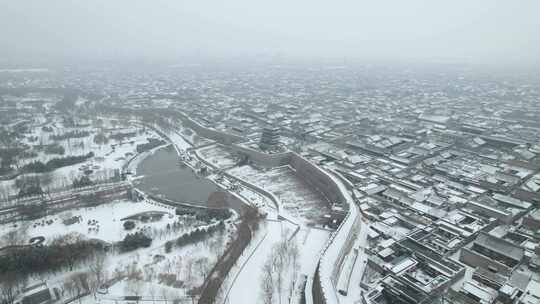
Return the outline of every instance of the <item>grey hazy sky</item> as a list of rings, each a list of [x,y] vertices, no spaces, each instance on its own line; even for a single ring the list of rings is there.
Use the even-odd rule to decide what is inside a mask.
[[[424,60],[447,60],[486,63],[498,62],[511,63],[540,62],[540,0],[374,0],[370,1],[322,0],[144,0],[0,0],[0,55],[4,58],[95,58],[126,57],[170,58],[195,55],[228,57],[268,55],[349,58],[393,60],[407,59]]]

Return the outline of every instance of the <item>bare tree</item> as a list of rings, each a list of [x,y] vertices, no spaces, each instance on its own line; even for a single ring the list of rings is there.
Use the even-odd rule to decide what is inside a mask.
[[[274,296],[275,285],[273,273],[274,271],[271,259],[268,259],[266,263],[263,265],[262,274],[261,287],[264,304],[272,304]]]
[[[82,236],[78,234],[67,234],[69,235],[62,236],[57,238],[52,241],[52,246],[59,246],[60,248],[64,247],[68,244],[77,244],[82,242]],[[72,247],[72,250],[63,250],[63,257],[70,271],[72,271],[76,263],[81,255],[81,251]]]
[[[160,291],[162,297],[165,302],[165,304],[169,303],[168,302],[168,290],[165,288],[161,288]]]
[[[4,273],[0,274],[0,303],[5,304],[13,304],[17,296],[20,291],[24,286],[26,282],[25,278],[21,275],[15,272]]]
[[[281,244],[277,244],[273,249],[272,255],[272,264],[273,268],[276,272],[276,280],[278,295],[279,303],[281,304],[284,279],[284,271],[286,268],[285,260],[286,258],[285,253],[283,252]]]
[[[155,275],[155,270],[153,265],[152,264],[148,264],[143,267],[143,275],[144,273],[143,279],[148,282],[151,282],[153,279]]]
[[[155,303],[155,297],[157,293],[157,291],[156,286],[152,283],[150,283],[148,289],[150,295],[152,299],[152,302]]]
[[[224,303],[226,299],[227,291],[227,290],[229,287],[229,283],[230,277],[228,276],[226,276],[223,280],[221,285],[216,295],[214,303],[218,304],[219,303]]]
[[[63,283],[63,288],[70,296],[74,296],[75,294],[75,288],[76,282],[69,278]]]
[[[206,257],[202,257],[204,258],[197,259],[195,262],[195,264],[199,274],[203,279],[206,278],[207,274],[207,273],[209,270],[209,259]]]
[[[40,175],[40,182],[42,186],[44,188],[44,192],[49,196],[50,199],[51,187],[53,186],[54,178],[55,180],[54,173],[55,172],[45,172]]]
[[[91,259],[90,262],[89,268],[90,272],[93,276],[96,284],[95,289],[93,289],[94,293],[106,280],[106,255],[103,253],[95,253]]]
[[[2,242],[0,243],[4,243],[6,247],[7,246],[11,246],[20,245],[24,243],[26,243],[27,231],[27,225],[21,225],[21,226],[14,230],[12,230],[8,232],[3,236],[2,237]]]
[[[182,262],[182,258],[179,256],[176,261],[176,266],[175,266],[177,278],[180,278],[181,276],[183,267]]]
[[[210,252],[215,256],[220,256],[223,247],[222,242],[221,242],[218,240],[212,240],[211,242],[210,240],[209,246]]]
[[[74,296],[79,300],[79,303],[81,303],[81,299],[84,294],[90,291],[88,276],[89,278],[88,273],[84,272],[79,272],[71,275],[64,283],[64,287]]]
[[[6,202],[2,205],[5,206],[9,206],[10,200],[10,192],[9,188],[5,185],[1,185],[0,188],[0,200],[4,201]]]
[[[126,275],[129,281],[130,280],[140,280],[141,278],[141,273],[137,266],[138,265],[134,262],[126,266]]]
[[[187,260],[185,264],[185,281],[188,282],[192,282],[193,280],[193,270],[194,262],[191,258]]]

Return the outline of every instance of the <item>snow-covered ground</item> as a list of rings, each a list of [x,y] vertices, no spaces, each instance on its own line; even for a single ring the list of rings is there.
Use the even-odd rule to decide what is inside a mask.
[[[263,171],[247,165],[228,170],[228,173],[241,178],[263,189],[272,193],[279,199],[289,215],[303,222],[315,224],[321,221],[322,216],[330,212],[326,199],[318,192],[313,189],[300,178],[296,176],[293,170],[287,166],[275,168],[269,170]]]
[[[150,129],[134,125],[118,126],[114,129],[102,132],[107,136],[116,133],[129,133],[136,132],[135,136],[125,139],[121,142],[112,139],[106,144],[98,144],[94,142],[94,136],[99,133],[103,129],[89,126],[80,128],[62,128],[61,123],[54,123],[54,132],[46,132],[41,129],[41,126],[35,126],[23,141],[26,144],[32,146],[40,144],[48,144],[57,143],[65,149],[65,155],[53,154],[47,154],[43,151],[38,151],[31,149],[38,154],[34,157],[20,160],[20,166],[35,161],[46,162],[54,158],[60,158],[70,156],[79,156],[94,152],[94,157],[90,158],[84,162],[59,168],[51,172],[40,174],[27,174],[30,176],[40,176],[43,181],[46,174],[48,183],[42,182],[42,188],[51,190],[52,191],[70,186],[73,178],[81,176],[86,168],[94,171],[89,175],[92,180],[101,180],[109,178],[113,176],[115,170],[121,170],[124,165],[129,161],[131,157],[137,154],[136,146],[147,142],[147,138],[159,138],[159,135]],[[91,135],[81,138],[73,138],[55,141],[49,138],[54,134],[63,134],[74,130],[81,131],[88,131]],[[3,195],[15,195],[18,191],[15,186],[15,179],[0,181],[0,189]],[[36,137],[39,139],[35,142],[29,142],[28,137]]]
[[[238,161],[228,150],[219,145],[213,145],[208,147],[202,148],[198,150],[199,155],[211,164],[215,166],[220,169],[225,169],[234,166]]]
[[[71,233],[78,233],[90,238],[99,239],[108,242],[114,242],[122,240],[127,233],[132,233],[139,230],[154,230],[165,229],[168,223],[172,225],[177,220],[174,208],[154,202],[145,201],[136,203],[125,200],[121,200],[110,203],[97,206],[66,211],[54,215],[46,216],[36,220],[17,223],[17,227],[12,223],[0,225],[0,229],[2,236],[10,231],[27,227],[26,234],[28,239],[39,236],[45,237],[46,241],[51,240],[57,237]],[[123,223],[122,219],[137,214],[150,211],[164,212],[165,214],[160,221],[145,223],[137,222],[135,230],[127,231],[123,228]],[[76,216],[80,216],[80,221],[70,225],[63,224],[63,220],[71,218]]]
[[[294,228],[292,225],[286,222],[278,222],[268,221],[266,228],[266,236],[260,245],[256,248],[254,252],[249,252],[249,256],[246,251],[242,257],[248,261],[237,261],[237,265],[245,264],[234,282],[231,282],[232,286],[229,293],[228,298],[226,303],[250,303],[257,304],[262,303],[261,293],[262,294],[261,288],[262,272],[263,266],[269,258],[272,252],[272,248],[281,241],[283,236],[288,237],[292,232]]]
[[[283,286],[282,297],[283,303],[286,303],[290,295],[294,298],[299,300],[300,295],[299,288],[302,276],[312,276],[314,272],[321,251],[331,232],[325,230],[303,227],[296,233],[293,233],[298,227],[286,221],[265,221],[265,227],[258,233],[265,239],[256,239],[250,248],[248,248],[232,270],[228,279],[229,289],[228,298],[226,303],[251,303],[256,304],[263,303],[262,292],[263,266],[271,256],[273,247],[285,240],[287,242],[297,242],[300,254],[298,259],[300,263],[299,271],[294,278],[293,267],[288,267],[283,279]],[[297,285],[293,292],[292,288],[294,280]],[[275,297],[277,303],[277,291]]]
[[[225,223],[225,229],[217,231],[203,241],[181,247],[173,246],[171,252],[166,252],[165,244],[170,241],[174,242],[179,236],[199,228],[203,229],[217,224],[217,222],[205,223],[198,221],[192,217],[170,217],[166,215],[160,221],[153,223],[147,223],[137,222],[137,227],[151,227],[144,230],[153,237],[153,241],[150,247],[122,253],[115,251],[107,253],[104,264],[105,274],[108,279],[122,275],[133,278],[129,280],[125,279],[116,283],[106,290],[104,294],[92,294],[81,299],[81,303],[127,303],[118,300],[125,296],[141,295],[147,300],[160,300],[185,299],[188,291],[201,285],[212,267],[236,233],[236,229],[233,223],[236,219],[236,215]],[[62,224],[55,222],[50,234],[70,233],[69,227],[77,228],[75,232],[86,233],[86,220],[99,215],[99,222],[102,227],[96,235],[85,233],[90,237],[113,241],[119,239],[121,235],[125,235],[120,219],[147,211],[175,212],[169,207],[153,202],[145,202],[133,203],[125,201],[119,201],[110,206],[101,206],[97,208],[79,209],[86,212],[83,216],[85,221],[80,224],[69,225],[67,229],[62,230]],[[46,280],[50,288],[61,287],[70,277],[74,273],[90,271],[88,263],[82,263],[75,266],[72,272],[58,272],[39,275],[32,279],[30,283],[38,283]],[[160,280],[160,275],[173,276],[175,281],[182,282],[180,286],[168,286]],[[179,230],[166,229],[166,225],[176,220],[179,225]],[[105,217],[111,222],[111,227],[103,226]],[[40,227],[36,232],[41,232],[44,227]]]
[[[192,147],[192,144],[186,140],[182,134],[181,135],[181,130],[174,130],[169,132],[165,132],[163,129],[162,132],[166,134],[169,138],[172,143],[179,149],[181,150],[185,150]]]
[[[105,265],[107,277],[111,278],[117,274],[122,273],[128,276],[136,277],[139,279],[124,279],[111,286],[103,293],[92,294],[81,299],[81,303],[102,303],[106,304],[119,303],[132,303],[128,301],[123,301],[123,296],[141,296],[144,300],[166,302],[173,303],[172,299],[179,299],[183,301],[189,299],[186,303],[191,303],[191,299],[186,295],[190,289],[200,286],[203,282],[206,275],[222,253],[226,243],[232,239],[236,230],[233,224],[226,224],[226,228],[223,233],[217,232],[204,241],[178,248],[174,246],[170,253],[165,253],[165,242],[173,241],[182,233],[174,233],[154,238],[151,247],[139,249],[135,251],[118,254],[109,254],[106,258]],[[159,280],[160,275],[171,275],[179,282],[183,282],[182,286],[168,286]],[[49,286],[61,284],[70,274],[62,274],[49,279]],[[77,271],[85,270],[86,265],[81,265]],[[188,231],[195,228],[191,227]]]
[[[217,184],[223,189],[231,191],[236,193],[246,200],[245,201],[251,205],[260,209],[267,213],[275,212],[275,208],[274,204],[270,198],[255,190],[246,186],[240,184],[236,181],[231,179],[230,177],[212,174],[206,177],[213,181]]]

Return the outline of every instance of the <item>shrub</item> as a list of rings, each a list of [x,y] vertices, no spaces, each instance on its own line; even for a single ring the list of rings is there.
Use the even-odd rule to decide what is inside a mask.
[[[135,228],[135,223],[132,221],[125,221],[123,225],[124,229],[127,230],[133,230],[131,229]]]
[[[126,251],[130,251],[143,247],[148,247],[152,244],[152,239],[144,234],[140,232],[137,232],[133,234],[127,234],[124,239],[121,243],[120,245],[120,249],[125,252]]]
[[[25,172],[40,173],[52,171],[58,168],[72,165],[83,162],[90,158],[94,156],[94,152],[90,152],[86,155],[74,156],[69,156],[61,158],[54,158],[50,160],[46,163],[39,161],[35,161],[27,164],[23,167],[23,171]]]
[[[97,144],[104,144],[108,143],[109,139],[103,133],[99,133],[94,136],[93,142]]]
[[[65,149],[63,146],[56,144],[50,144],[52,145],[47,145],[44,152],[47,154],[58,154],[62,155],[65,154]]]
[[[194,216],[197,220],[209,223],[213,220],[223,221],[231,217],[233,213],[227,209],[194,209],[182,207],[178,207],[176,210],[176,215],[185,216],[183,215]]]
[[[165,243],[165,251],[166,253],[170,253],[172,250],[173,243],[170,241],[169,241]]]
[[[160,139],[148,138],[148,143],[142,144],[140,144],[136,146],[136,150],[139,154],[140,153],[151,150],[152,149],[161,145],[165,144],[166,142]]]
[[[176,241],[176,246],[180,247],[198,242],[203,240],[213,233],[219,230],[223,230],[225,227],[224,221],[220,221],[218,225],[215,225],[203,230],[198,228],[188,233],[186,233],[179,237]]]
[[[93,183],[91,179],[87,176],[81,176],[79,179],[75,178],[74,177],[73,183],[73,187],[75,188],[79,188],[92,185]]]
[[[64,140],[70,138],[83,138],[88,136],[91,134],[87,131],[81,131],[77,130],[75,131],[67,132],[63,134],[55,135],[51,135],[50,138],[57,141],[60,140]]]

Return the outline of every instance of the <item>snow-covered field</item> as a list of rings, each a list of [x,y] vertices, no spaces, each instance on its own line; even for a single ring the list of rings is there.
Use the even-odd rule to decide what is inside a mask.
[[[176,239],[181,233],[165,235],[155,238],[150,248],[142,248],[132,252],[107,255],[105,262],[106,273],[108,278],[122,274],[126,277],[100,293],[92,294],[81,299],[81,303],[102,303],[106,304],[131,303],[123,300],[124,296],[141,296],[143,300],[173,303],[173,299],[178,299],[182,303],[192,303],[188,291],[201,285],[209,271],[223,251],[226,243],[232,239],[236,230],[233,224],[227,224],[223,233],[217,232],[205,240],[194,244],[181,247],[174,247],[170,253],[165,252],[165,243]],[[171,277],[182,286],[169,286],[159,279],[164,276]],[[64,275],[50,279],[50,285],[60,284],[67,278]],[[188,231],[195,228],[191,227]]]
[[[250,166],[244,166],[232,168],[228,172],[270,192],[277,196],[288,213],[293,216],[298,220],[305,221],[308,223],[319,223],[323,215],[329,213],[328,203],[321,194],[313,189],[295,175],[294,171],[289,166],[280,167],[265,171],[262,171]]]
[[[73,233],[80,233],[89,238],[96,238],[112,242],[121,240],[125,234],[140,230],[151,236],[153,240],[150,247],[123,253],[113,251],[106,254],[104,263],[105,277],[109,279],[120,276],[126,277],[100,294],[92,294],[81,299],[81,303],[126,303],[119,300],[126,296],[143,296],[145,300],[160,300],[185,299],[188,291],[201,285],[205,278],[236,232],[233,222],[236,216],[226,222],[224,230],[218,230],[202,241],[180,247],[173,246],[171,252],[166,252],[165,244],[170,241],[174,242],[180,235],[201,228],[216,225],[218,222],[206,223],[198,221],[191,216],[177,217],[174,213],[174,208],[151,201],[146,201],[135,203],[128,201],[117,201],[110,204],[68,211],[59,214],[28,222],[28,237],[42,235],[48,238]],[[89,264],[83,263],[76,265],[72,272],[45,273],[32,278],[31,283],[46,281],[51,288],[63,286],[64,282],[69,281],[72,274],[89,271]],[[156,222],[143,222],[136,220],[136,229],[124,231],[122,219],[150,211],[165,212],[164,216]],[[64,226],[61,217],[81,216],[83,220],[79,223]],[[161,281],[163,276],[173,277],[175,282],[180,285],[171,286]],[[13,224],[0,226],[2,233],[14,230]],[[87,225],[89,220],[96,220],[99,226],[98,230],[89,232],[88,228],[96,229],[96,224]],[[165,227],[176,222],[180,228],[171,231]],[[46,222],[48,220],[53,222],[49,225],[39,225],[34,228],[33,224]]]
[[[213,146],[206,147],[198,150],[199,154],[207,161],[220,169],[225,169],[234,166],[238,160],[226,149],[219,145],[211,145]]]
[[[0,230],[2,235],[14,230],[26,228],[27,239],[34,237],[41,236],[45,237],[46,241],[71,233],[78,233],[90,238],[99,239],[108,242],[114,242],[122,240],[127,233],[132,233],[139,230],[147,231],[150,230],[157,231],[166,228],[167,224],[172,224],[177,220],[174,208],[154,202],[145,201],[137,203],[125,200],[121,200],[110,203],[97,206],[66,211],[57,214],[44,217],[36,220],[17,223],[17,227],[12,223],[0,225]],[[136,222],[136,228],[130,231],[126,231],[123,227],[123,223],[122,219],[136,214],[153,211],[162,212],[166,213],[160,221],[146,223]],[[80,221],[70,225],[63,224],[63,220],[71,218],[76,216],[80,216]]]

